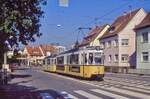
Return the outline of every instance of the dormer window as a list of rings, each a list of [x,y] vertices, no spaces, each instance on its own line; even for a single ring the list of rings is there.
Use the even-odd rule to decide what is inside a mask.
[[[114,26],[112,27],[110,27],[109,30],[110,33],[114,32],[115,28]]]

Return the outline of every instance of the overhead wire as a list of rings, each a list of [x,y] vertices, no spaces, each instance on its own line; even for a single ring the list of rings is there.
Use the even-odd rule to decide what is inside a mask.
[[[102,19],[107,16],[110,15],[110,14],[115,12],[115,11],[119,10],[124,7],[128,6],[130,3],[128,1],[127,3],[120,5],[120,6],[113,9],[107,12],[103,15],[99,17],[95,17],[99,20],[100,19]],[[92,20],[91,22],[84,24],[87,25],[95,22],[95,20]]]

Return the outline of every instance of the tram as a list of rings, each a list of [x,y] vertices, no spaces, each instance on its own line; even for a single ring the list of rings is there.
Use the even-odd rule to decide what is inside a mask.
[[[44,70],[47,71],[59,73],[74,76],[84,78],[98,78],[102,79],[104,77],[104,73],[103,56],[103,51],[100,49],[95,47],[93,48],[88,47],[90,48],[86,48],[78,49],[78,48],[66,51],[54,57],[49,57],[45,58],[45,64],[47,63],[48,65],[44,65]],[[54,60],[55,61],[50,61],[50,60]],[[55,68],[56,69],[51,69],[51,68]]]
[[[43,70],[49,72],[56,72],[56,60],[55,56],[50,56],[46,57],[43,61]]]

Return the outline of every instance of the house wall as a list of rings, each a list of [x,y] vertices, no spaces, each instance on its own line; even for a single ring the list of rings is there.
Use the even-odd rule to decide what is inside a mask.
[[[110,41],[113,42],[111,41],[115,40],[119,38],[116,36],[113,37],[110,37],[106,39],[102,40],[101,41],[101,42],[105,42],[105,47],[103,51],[104,51],[104,58],[105,56],[104,62],[104,66],[111,66],[109,67],[114,66],[115,67],[119,65],[118,62],[115,62],[114,59],[115,54],[118,54],[119,50],[119,48],[114,46],[113,47],[111,43],[111,46],[112,47],[108,48],[107,49],[106,42]],[[109,59],[109,55],[113,56],[112,57],[112,61],[110,63]]]
[[[137,69],[150,69],[150,27],[146,28],[144,28],[140,30],[137,31],[136,36],[137,37],[136,41],[137,45],[136,43],[137,47],[136,45],[137,55],[136,53],[137,57],[136,60],[137,58]],[[142,37],[142,33],[144,32],[148,32],[149,33],[148,36],[148,41],[149,39],[148,43],[145,43],[141,42],[142,40],[141,41]],[[149,61],[147,62],[143,62],[142,59],[142,52],[148,52],[149,54]]]
[[[121,60],[121,55],[123,54],[127,54],[129,55],[129,59],[128,62],[123,62],[120,60],[119,62],[119,66],[126,67],[135,67],[136,65],[136,52],[135,48],[136,44],[136,40],[135,37],[136,39],[136,34],[134,30],[135,26],[139,24],[140,22],[141,24],[141,21],[145,18],[146,14],[143,9],[140,9],[139,11],[127,25],[119,34],[119,60],[120,58]],[[121,44],[121,40],[124,39],[129,39],[129,45],[127,46],[122,46]]]

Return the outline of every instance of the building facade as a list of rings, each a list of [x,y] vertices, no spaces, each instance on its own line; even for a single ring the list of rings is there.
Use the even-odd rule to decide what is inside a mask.
[[[149,74],[150,72],[150,13],[148,13],[144,20],[135,28],[136,34],[136,39],[137,37],[136,42],[136,47],[137,53],[136,52],[137,59],[136,57],[137,61],[137,69],[142,69],[149,70]]]
[[[105,60],[104,59],[104,63],[106,70],[106,71],[117,72],[127,72],[128,68],[134,68],[136,65],[136,53],[135,49],[136,41],[135,43],[136,34],[134,30],[135,26],[139,24],[144,18],[146,15],[145,11],[141,8],[127,14],[119,17],[115,20],[106,33],[100,38],[99,39],[103,47]]]
[[[33,46],[35,47],[25,46],[25,47],[20,58],[18,59],[22,60],[22,62],[21,60],[22,64],[29,66],[34,66],[41,65],[43,61],[44,58],[53,54],[57,54],[58,53],[58,49],[56,47],[49,45],[42,45],[38,46]]]

